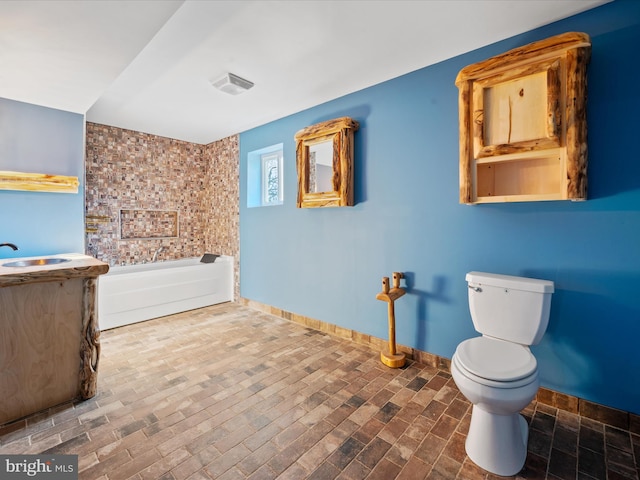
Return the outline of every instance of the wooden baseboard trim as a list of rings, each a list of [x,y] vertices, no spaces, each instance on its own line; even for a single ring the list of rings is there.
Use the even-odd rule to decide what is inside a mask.
[[[640,415],[599,404],[567,394],[541,387],[536,397],[537,402],[575,414],[640,435]],[[249,299],[240,297],[238,303],[253,309],[276,316],[337,337],[350,340],[356,343],[368,346],[375,350],[385,349],[388,340],[383,339],[294,313]],[[408,358],[420,363],[434,367],[450,374],[451,359],[402,345],[397,345],[397,351],[405,353]]]

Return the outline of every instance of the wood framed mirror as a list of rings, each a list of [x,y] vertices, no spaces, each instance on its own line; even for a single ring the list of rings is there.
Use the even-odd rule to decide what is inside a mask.
[[[304,128],[295,134],[298,177],[298,191],[297,208],[306,208],[352,206],[354,202],[353,191],[353,139],[354,133],[359,127],[359,123],[348,117],[341,117]]]

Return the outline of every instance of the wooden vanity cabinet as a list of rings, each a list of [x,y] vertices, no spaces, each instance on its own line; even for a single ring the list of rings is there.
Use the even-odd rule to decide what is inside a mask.
[[[460,167],[460,203],[468,204],[498,202],[557,200],[585,200],[587,188],[587,130],[586,113],[587,83],[586,70],[590,55],[590,40],[588,34],[571,32],[530,44],[466,67],[459,72],[455,82],[459,92]]]
[[[53,256],[67,258],[64,263],[18,267],[10,267],[11,259],[0,260],[0,427],[21,418],[73,400],[85,400],[97,394],[97,373],[100,351],[97,311],[97,277],[108,272],[109,265],[87,255],[73,253]]]

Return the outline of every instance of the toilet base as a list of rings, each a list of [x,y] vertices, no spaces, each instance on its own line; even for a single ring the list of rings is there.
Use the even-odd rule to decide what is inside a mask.
[[[472,411],[471,422],[465,445],[467,454],[472,461],[483,469],[500,476],[511,476],[517,474],[523,467],[526,459],[528,438],[528,425],[525,419],[518,413],[511,415],[500,415],[487,412],[474,404]]]

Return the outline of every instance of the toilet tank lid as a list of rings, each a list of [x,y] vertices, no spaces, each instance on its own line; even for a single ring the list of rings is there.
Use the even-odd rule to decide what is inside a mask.
[[[465,280],[469,283],[475,286],[479,285],[483,285],[535,292],[542,293],[554,293],[554,282],[546,280],[523,277],[490,273],[473,271],[466,274]]]

